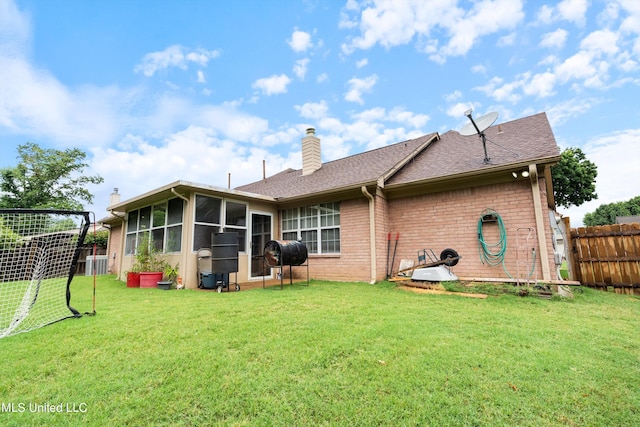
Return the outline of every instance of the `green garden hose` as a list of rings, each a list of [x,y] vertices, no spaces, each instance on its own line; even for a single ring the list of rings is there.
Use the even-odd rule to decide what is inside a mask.
[[[505,263],[505,258],[507,247],[507,231],[501,216],[496,211],[487,208],[482,212],[477,225],[480,259],[483,264],[487,264],[491,266],[495,266],[502,265],[504,271],[510,279],[514,279],[507,269]],[[487,243],[483,234],[483,224],[486,222],[497,222],[499,233],[499,238],[497,242],[493,243]],[[535,269],[536,253],[534,248],[532,251],[532,268],[528,274],[527,281],[533,274]]]
[[[480,258],[482,263],[492,265],[490,266],[504,265],[504,260],[507,248],[507,233],[501,216],[493,210],[489,209],[485,209],[482,213],[478,221],[477,229],[479,246]],[[493,222],[497,222],[499,231],[499,240],[494,243],[487,243],[483,234],[483,224],[490,221]]]

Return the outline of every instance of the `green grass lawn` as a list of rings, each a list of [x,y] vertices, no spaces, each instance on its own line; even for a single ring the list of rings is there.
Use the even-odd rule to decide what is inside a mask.
[[[358,425],[623,426],[640,425],[640,298],[587,290],[570,300],[499,295],[480,300],[449,295],[426,295],[398,290],[394,284],[312,282],[310,287],[299,285],[225,293],[189,290],[129,289],[109,275],[98,278],[97,315],[67,320],[33,331],[0,340],[0,392],[2,407],[1,426],[50,425],[103,425],[125,426],[186,425],[290,426],[305,425],[347,426]],[[78,277],[72,285],[72,305],[81,311],[91,311],[92,278]]]

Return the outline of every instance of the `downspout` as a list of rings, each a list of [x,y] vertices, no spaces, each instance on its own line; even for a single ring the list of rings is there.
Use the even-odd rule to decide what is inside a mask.
[[[125,219],[125,215],[121,215],[123,216],[117,214],[114,210],[109,210],[109,213],[115,217],[122,219]]]
[[[192,244],[190,239],[186,238],[185,240],[185,233],[189,233],[191,228],[189,224],[185,224],[183,219],[183,231],[182,242],[186,242],[188,244]],[[180,265],[185,267],[188,265],[188,261],[187,257],[190,251],[182,249],[181,252],[181,258]],[[170,190],[172,194],[173,194],[183,200],[188,206],[190,199],[176,192],[173,186]],[[184,273],[179,276],[182,277],[183,285],[186,289],[187,281],[187,277]]]
[[[117,271],[118,269],[118,279],[121,279],[123,271],[122,271],[124,255],[125,254],[126,236],[125,222],[126,214],[119,215],[113,210],[109,210],[110,214],[115,217],[121,219],[121,226],[124,232],[125,238],[121,238],[120,242],[120,246],[118,249],[121,255],[119,261]],[[111,251],[111,227],[109,226],[110,233],[109,234],[109,251]],[[113,266],[115,270],[115,260]]]
[[[376,284],[376,262],[377,258],[376,254],[375,225],[375,200],[373,195],[368,192],[367,188],[364,185],[360,188],[363,194],[369,201],[369,205],[370,241],[370,251],[371,257],[370,261],[371,267],[371,277],[370,284]]]
[[[189,199],[186,197],[180,194],[175,191],[175,188],[171,187],[173,188],[170,189],[171,193],[185,201],[185,202],[189,203]]]
[[[542,270],[543,280],[551,280],[546,234],[545,232],[543,214],[542,201],[540,195],[540,189],[538,179],[537,166],[534,164],[529,164],[529,173],[534,205],[534,212],[536,224],[538,244],[540,251],[540,259]]]

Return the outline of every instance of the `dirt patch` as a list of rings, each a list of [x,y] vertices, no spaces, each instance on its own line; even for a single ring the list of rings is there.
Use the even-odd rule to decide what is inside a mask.
[[[442,289],[432,289],[420,287],[408,286],[402,286],[397,287],[402,290],[409,291],[417,293],[429,294],[448,295],[453,295],[472,298],[482,299],[486,299],[489,295],[483,294],[466,293],[458,292],[454,292],[446,291]]]

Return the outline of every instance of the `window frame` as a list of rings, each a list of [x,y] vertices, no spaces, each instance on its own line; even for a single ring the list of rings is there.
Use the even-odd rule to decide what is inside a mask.
[[[302,239],[307,246],[309,254],[318,255],[341,255],[341,247],[340,202],[328,202],[312,205],[280,210],[281,224],[281,238],[285,240],[295,240]],[[337,248],[333,251],[329,250],[330,247]],[[330,240],[322,237],[334,237]]]
[[[248,226],[249,204],[248,202],[200,193],[194,194],[195,200],[193,212],[193,238],[191,250],[195,254],[200,248],[195,248],[197,241],[202,241],[196,237],[196,227],[210,227],[211,232],[238,232],[240,240],[238,250],[239,253],[246,253]],[[197,210],[198,205],[197,200],[198,197],[216,199],[220,201],[219,208],[219,223],[199,221],[195,220],[198,217]],[[227,224],[227,207],[229,203],[240,205],[244,205],[244,224]]]
[[[184,221],[184,202],[178,198],[171,198],[138,208],[127,212],[125,232],[125,255],[129,256],[137,254],[137,248],[142,234],[148,233],[152,236],[157,235],[161,232],[162,238],[161,245],[157,245],[157,239],[151,239],[156,245],[161,247],[161,253],[168,254],[181,253],[183,241],[182,236]],[[183,203],[178,208],[180,212],[181,221],[168,224],[169,212],[169,202],[178,199]],[[168,250],[170,236],[174,235],[170,230],[178,230],[179,242],[179,247],[175,250]],[[162,224],[158,225],[155,224],[154,211],[161,206],[164,211],[164,220]],[[148,212],[148,218],[143,218],[141,212]],[[132,216],[135,216],[135,224],[131,223]]]

